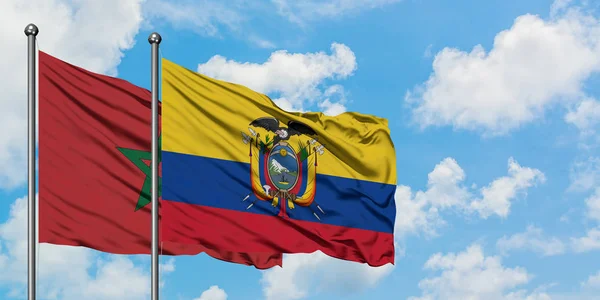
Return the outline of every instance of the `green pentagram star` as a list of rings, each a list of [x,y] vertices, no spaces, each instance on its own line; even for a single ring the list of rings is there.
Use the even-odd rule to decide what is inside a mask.
[[[151,202],[151,188],[152,184],[151,179],[151,167],[143,162],[146,160],[151,162],[151,152],[149,151],[138,150],[118,147],[117,149],[135,165],[138,169],[144,173],[145,177],[139,196],[136,206],[135,211],[136,211],[144,207]],[[159,164],[162,160],[162,157],[160,149],[161,147],[161,135],[158,140],[159,150],[158,156],[159,160]],[[158,196],[161,197],[161,188],[162,178],[159,177],[158,188]]]

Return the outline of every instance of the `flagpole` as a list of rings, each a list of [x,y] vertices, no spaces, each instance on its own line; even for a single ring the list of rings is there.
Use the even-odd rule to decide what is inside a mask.
[[[152,183],[151,197],[152,211],[152,220],[151,267],[152,271],[151,278],[151,300],[159,300],[159,258],[158,254],[159,249],[158,244],[159,239],[158,224],[159,209],[158,196],[158,139],[157,141],[158,133],[158,67],[159,59],[158,55],[159,45],[162,39],[160,35],[155,32],[150,35],[148,40],[151,45],[151,84],[152,100],[151,105],[152,119],[151,173]]]
[[[25,27],[24,32],[27,37],[28,42],[27,46],[28,52],[27,67],[28,73],[27,77],[28,89],[28,262],[28,300],[36,300],[36,231],[37,227],[36,216],[36,203],[35,199],[36,189],[35,181],[36,177],[35,160],[36,114],[36,37],[39,32],[38,27],[34,24],[30,24]]]

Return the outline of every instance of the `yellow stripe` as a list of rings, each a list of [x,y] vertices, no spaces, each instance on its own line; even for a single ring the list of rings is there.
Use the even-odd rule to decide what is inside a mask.
[[[164,151],[249,163],[249,145],[242,143],[242,131],[250,136],[249,125],[253,120],[263,117],[276,117],[282,126],[291,120],[301,122],[311,127],[318,135],[318,142],[325,146],[324,154],[317,156],[318,164],[318,173],[383,183],[396,184],[396,168],[395,153],[386,120],[374,116],[348,112],[334,117],[326,116],[321,113],[291,113],[278,108],[269,97],[242,86],[210,78],[187,69],[166,59],[162,59],[162,147]],[[288,142],[297,149],[299,139],[306,143],[311,138],[294,136]],[[272,139],[274,133],[261,128],[253,128],[263,140],[268,133]]]

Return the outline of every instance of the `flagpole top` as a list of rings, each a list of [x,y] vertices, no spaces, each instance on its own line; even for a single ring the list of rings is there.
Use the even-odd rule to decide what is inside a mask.
[[[149,36],[148,40],[150,44],[161,44],[159,43],[163,40],[162,39],[159,33],[154,32]]]
[[[39,33],[39,29],[38,28],[35,24],[31,23],[25,27],[24,32],[26,36],[31,36],[31,35],[35,36]]]

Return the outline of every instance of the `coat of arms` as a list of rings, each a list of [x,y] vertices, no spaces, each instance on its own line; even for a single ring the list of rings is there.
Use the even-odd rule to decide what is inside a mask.
[[[279,216],[286,217],[286,208],[295,209],[296,205],[306,209],[310,209],[315,217],[320,220],[319,214],[324,215],[324,211],[314,200],[316,189],[316,179],[317,155],[324,155],[324,146],[317,141],[317,134],[311,127],[296,121],[289,121],[286,126],[280,126],[280,121],[272,117],[263,117],[252,121],[249,125],[249,133],[242,132],[242,141],[249,146],[249,152],[251,167],[250,176],[252,191],[256,198],[246,209],[251,208],[257,200],[270,201],[272,206],[280,205]],[[259,131],[267,131],[263,138]],[[248,200],[249,195],[242,200]]]

